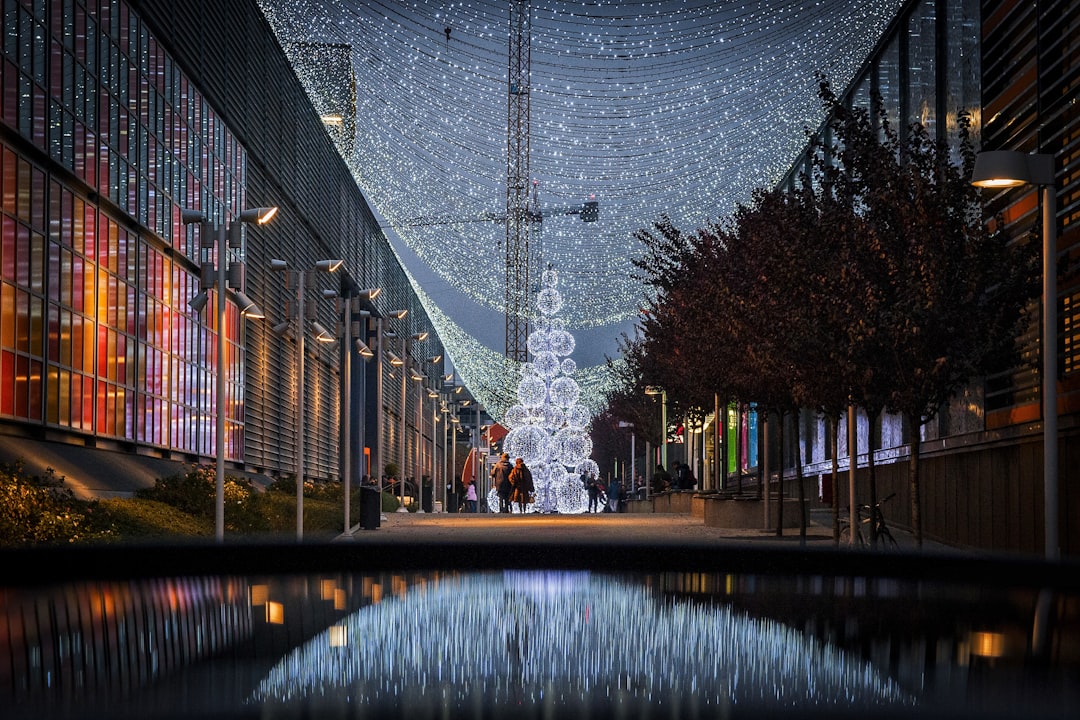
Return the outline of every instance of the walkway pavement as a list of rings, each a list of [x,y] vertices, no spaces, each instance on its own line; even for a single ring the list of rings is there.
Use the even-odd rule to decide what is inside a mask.
[[[536,543],[575,543],[598,544],[621,543],[672,544],[789,543],[800,544],[799,528],[785,528],[783,536],[777,536],[775,530],[731,529],[706,526],[702,518],[685,514],[663,513],[604,513],[577,515],[528,514],[524,515],[432,513],[395,513],[382,514],[379,529],[365,530],[355,526],[350,538],[362,542],[370,538],[383,542],[395,537],[422,542],[473,542],[526,541]],[[807,546],[828,547],[832,541],[829,511],[812,511],[806,537]],[[895,528],[893,532],[901,549],[915,549],[914,539],[909,533]]]

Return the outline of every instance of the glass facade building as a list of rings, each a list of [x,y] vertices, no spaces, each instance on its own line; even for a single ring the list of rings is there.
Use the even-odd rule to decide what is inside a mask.
[[[972,117],[977,147],[988,150],[1013,150],[1054,155],[1057,183],[1059,335],[1052,342],[1061,358],[1059,384],[1061,545],[1064,552],[1080,549],[1080,435],[1080,376],[1078,372],[1080,275],[1069,269],[1080,254],[1080,174],[1076,160],[1080,151],[1080,108],[1075,100],[1080,82],[1080,2],[1061,0],[1024,3],[992,0],[912,0],[897,17],[854,83],[841,96],[853,106],[869,107],[872,92],[881,95],[888,118],[897,128],[920,122],[942,140],[957,142],[957,119],[962,112]],[[1035,307],[1029,331],[1017,339],[1023,356],[1019,364],[976,381],[927,425],[913,429],[892,415],[876,419],[879,440],[873,449],[878,467],[878,498],[895,491],[902,502],[892,503],[897,523],[907,522],[909,444],[916,431],[922,436],[922,504],[924,532],[930,538],[964,546],[1039,552],[1042,548],[1042,486],[1040,356],[1045,346],[1039,335],[1040,309]],[[983,193],[986,219],[1021,243],[1041,231],[1038,188],[1023,187]],[[805,473],[831,476],[831,448],[824,422],[807,410],[800,419]],[[772,468],[784,463],[786,483],[793,479],[796,433],[786,432],[784,449],[772,447]],[[869,421],[860,412],[856,453],[866,458]],[[848,454],[845,423],[841,420],[839,453],[846,472]],[[805,157],[794,164],[785,183],[792,183],[808,164]],[[865,493],[866,481],[860,473],[860,494]]]
[[[374,429],[353,422],[353,438],[342,438],[342,342],[329,349],[309,348],[304,378],[296,378],[295,338],[277,338],[267,327],[288,318],[288,307],[298,292],[269,271],[269,259],[281,257],[297,268],[310,268],[321,258],[344,259],[343,272],[317,280],[309,302],[322,326],[336,328],[341,320],[332,302],[318,300],[321,288],[349,297],[368,287],[381,287],[387,303],[410,310],[407,331],[431,330],[425,314],[341,158],[254,2],[186,3],[103,0],[7,0],[3,6],[2,122],[0,126],[0,195],[3,201],[0,252],[0,423],[8,434],[193,462],[214,456],[218,407],[225,413],[225,454],[235,471],[289,475],[296,465],[297,382],[305,388],[305,465],[312,478],[338,478],[342,446],[358,457],[375,444]],[[243,227],[240,244],[225,251],[232,266],[246,260],[246,290],[269,315],[266,324],[245,320],[233,302],[225,302],[225,324],[217,327],[217,290],[199,313],[188,304],[201,288],[202,261],[216,256],[214,232],[181,222],[184,209],[202,211],[213,225]],[[374,382],[359,360],[354,366],[352,415],[362,419],[366,388]],[[279,220],[263,228],[239,223],[242,209],[280,205]],[[442,354],[434,332],[416,353]],[[216,395],[217,372],[225,373],[225,396]],[[400,417],[400,403],[388,397],[386,412]],[[225,356],[217,358],[218,334],[225,333]],[[386,447],[396,453],[397,436],[387,436]],[[16,450],[32,456],[33,448],[22,442]],[[364,339],[370,331],[365,321],[357,326]]]

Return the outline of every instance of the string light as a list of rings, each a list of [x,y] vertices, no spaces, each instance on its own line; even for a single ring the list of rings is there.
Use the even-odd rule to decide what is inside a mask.
[[[540,706],[557,715],[618,714],[622,716],[681,716],[679,709],[709,709],[695,714],[713,716],[861,713],[893,715],[917,711],[921,702],[877,666],[829,640],[770,619],[755,617],[731,604],[694,602],[678,594],[667,600],[645,585],[592,572],[514,572],[449,576],[360,609],[288,653],[267,672],[250,697],[279,714],[352,714],[395,715],[407,707],[414,716],[456,715],[482,707],[492,716],[527,715]],[[495,598],[504,612],[477,612]],[[416,632],[401,632],[401,628],[423,628],[423,643]]]
[[[680,227],[691,229],[722,219],[759,187],[774,187],[806,144],[805,127],[817,127],[822,119],[815,72],[823,72],[837,88],[851,80],[905,0],[776,0],[649,2],[595,1],[587,4],[549,1],[531,3],[530,162],[542,209],[572,206],[594,196],[600,204],[596,223],[553,214],[531,228],[530,251],[542,265],[562,268],[567,329],[612,328],[612,343],[644,301],[644,289],[633,278],[632,258],[640,254],[632,235],[667,214]],[[508,3],[497,0],[450,4],[423,0],[401,3],[354,0],[259,0],[320,113],[335,109],[320,107],[343,83],[337,63],[313,63],[291,50],[295,41],[334,43],[350,48],[356,85],[356,136],[347,158],[358,183],[389,227],[438,277],[492,311],[505,312],[504,225],[491,219],[505,212],[506,107]],[[435,325],[462,377],[497,378],[501,386],[478,392],[490,407],[507,407],[516,383],[516,367],[499,365],[494,352],[480,352],[451,317],[454,308],[442,308]],[[607,372],[601,365],[584,375]]]

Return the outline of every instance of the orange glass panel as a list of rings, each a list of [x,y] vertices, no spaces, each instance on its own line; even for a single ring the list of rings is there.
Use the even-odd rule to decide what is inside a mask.
[[[15,287],[4,282],[0,288],[0,346],[12,350],[15,346],[16,326]]]
[[[60,371],[58,367],[50,364],[48,372],[49,375],[48,380],[51,391],[48,395],[46,411],[46,419],[48,423],[57,424],[60,422],[60,400],[61,394],[59,390],[60,380]]]

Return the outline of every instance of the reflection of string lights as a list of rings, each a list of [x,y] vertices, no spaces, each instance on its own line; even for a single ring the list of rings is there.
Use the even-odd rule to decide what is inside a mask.
[[[774,621],[754,619],[729,608],[680,602],[660,603],[643,586],[587,573],[514,572],[455,576],[415,594],[363,608],[338,624],[345,629],[319,635],[278,663],[260,684],[253,699],[260,703],[312,701],[327,709],[348,704],[421,708],[482,706],[488,711],[513,702],[584,708],[597,700],[653,707],[674,702],[717,709],[739,707],[752,711],[843,708],[911,707],[915,700],[868,663]],[[400,633],[400,628],[424,627],[423,642],[416,633]],[[347,648],[332,645],[344,636]],[[517,677],[508,677],[508,667],[516,667]]]
[[[679,227],[696,228],[727,215],[756,188],[774,186],[806,144],[804,129],[821,123],[815,73],[822,70],[838,88],[852,78],[904,0],[834,0],[812,3],[789,0],[748,0],[738,3],[691,0],[675,3],[567,2],[532,3],[530,97],[531,173],[542,182],[541,206],[568,206],[596,195],[601,207],[597,223],[553,217],[532,240],[540,262],[565,269],[564,295],[571,298],[566,316],[570,329],[613,325],[636,315],[644,290],[633,278],[634,233],[667,214]],[[349,160],[359,186],[400,237],[440,278],[485,306],[504,311],[504,227],[497,222],[463,222],[505,210],[507,3],[501,1],[376,3],[353,0],[259,0],[268,19],[283,41],[312,40],[351,47],[356,84],[356,142]],[[349,86],[336,63],[313,64],[296,57],[297,72],[321,113],[341,109],[321,106],[324,97],[341,97],[324,89]],[[473,363],[474,357],[446,327],[435,325],[460,369]]]

